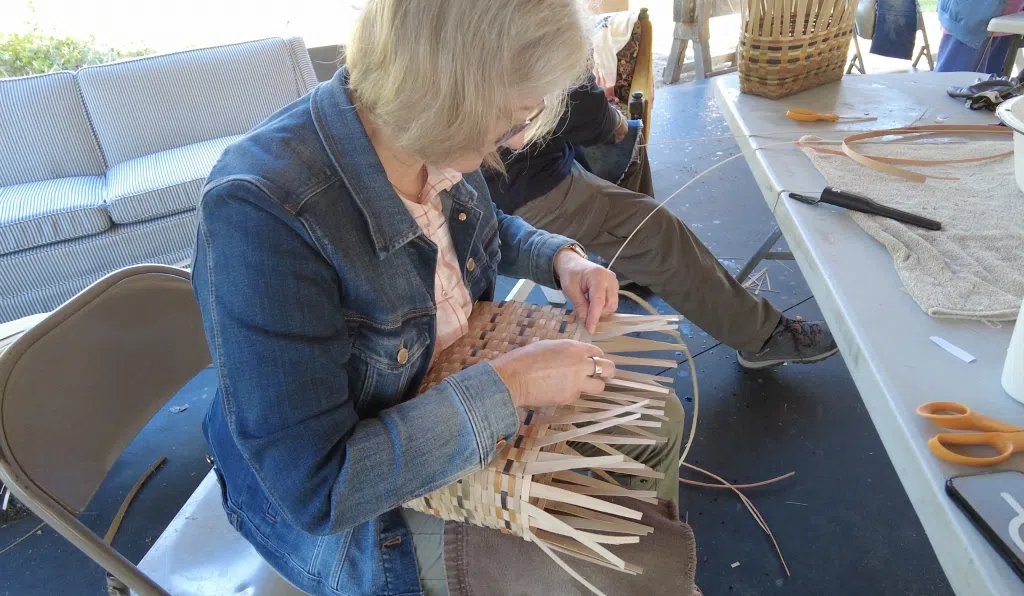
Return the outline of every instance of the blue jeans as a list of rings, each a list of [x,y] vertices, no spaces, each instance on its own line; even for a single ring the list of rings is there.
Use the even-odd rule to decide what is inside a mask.
[[[1012,44],[1012,36],[990,37],[979,49],[975,49],[963,43],[948,33],[945,33],[940,42],[935,70],[939,72],[956,72],[960,71],[975,72],[990,74],[1002,74],[1007,54]]]

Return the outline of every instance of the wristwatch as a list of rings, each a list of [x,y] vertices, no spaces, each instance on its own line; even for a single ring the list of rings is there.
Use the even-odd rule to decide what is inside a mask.
[[[586,251],[580,243],[573,242],[562,247],[558,252],[562,250],[571,250],[583,258],[588,260],[588,256]]]

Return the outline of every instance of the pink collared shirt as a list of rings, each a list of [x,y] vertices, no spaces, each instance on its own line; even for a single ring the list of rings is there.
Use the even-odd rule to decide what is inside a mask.
[[[441,193],[451,188],[463,178],[455,170],[427,167],[427,180],[416,202],[396,190],[398,195],[427,238],[437,246],[438,256],[435,274],[436,336],[434,358],[468,331],[468,318],[472,311],[472,300],[463,278],[441,202]]]

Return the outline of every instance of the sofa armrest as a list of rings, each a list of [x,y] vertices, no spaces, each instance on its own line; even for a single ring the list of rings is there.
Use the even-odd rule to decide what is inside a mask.
[[[291,37],[286,40],[291,54],[293,65],[298,79],[305,89],[305,93],[313,89],[318,83],[310,55],[301,37]]]

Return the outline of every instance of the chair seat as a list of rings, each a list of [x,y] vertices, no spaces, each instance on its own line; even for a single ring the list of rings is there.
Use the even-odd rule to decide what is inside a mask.
[[[280,577],[260,556],[243,537],[232,528],[221,504],[221,491],[212,470],[171,522],[137,567],[150,577],[166,591],[176,596],[198,596],[243,594],[247,596],[299,596],[305,594]]]
[[[107,208],[113,221],[119,224],[136,223],[195,209],[200,198],[202,188],[212,168],[226,147],[243,135],[236,135],[213,139],[144,156],[121,163],[111,168],[107,174]]]
[[[31,248],[101,233],[111,227],[111,220],[104,208],[105,188],[103,176],[80,176],[25,183],[0,188],[0,255],[13,253]]]

